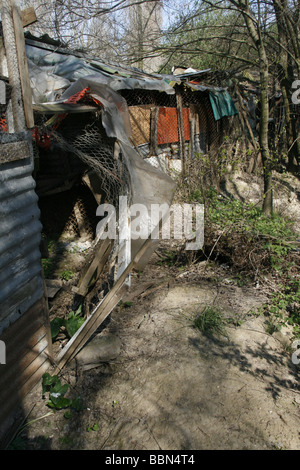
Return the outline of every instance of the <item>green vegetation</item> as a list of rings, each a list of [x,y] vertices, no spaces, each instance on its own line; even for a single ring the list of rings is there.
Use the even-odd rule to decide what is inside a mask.
[[[80,305],[76,312],[71,311],[66,319],[64,318],[58,318],[58,317],[51,321],[50,325],[51,327],[51,336],[54,341],[60,331],[64,331],[69,338],[71,338],[82,325],[85,321],[83,316],[81,315],[82,311],[82,306]]]
[[[48,258],[44,258],[40,261],[42,262],[42,267],[44,276],[47,280],[50,276],[52,271],[53,263],[52,259]]]
[[[63,280],[69,281],[70,280],[74,277],[75,273],[71,270],[65,270],[61,272],[60,277]]]
[[[205,211],[206,240],[203,250],[203,257],[228,263],[235,273],[235,277],[238,285],[244,285],[252,281],[260,281],[262,286],[267,278],[277,286],[263,309],[263,313],[268,317],[267,326],[268,332],[278,331],[282,325],[287,324],[293,325],[295,335],[300,338],[300,278],[297,260],[299,244],[293,231],[291,221],[281,215],[275,214],[268,217],[263,213],[262,209],[252,203],[244,202],[222,196],[212,187],[204,194],[205,200]],[[192,201],[203,202],[203,192],[196,191],[191,195]]]
[[[60,410],[68,408],[75,411],[80,411],[84,409],[82,399],[78,396],[72,399],[65,396],[69,389],[69,384],[62,385],[60,380],[57,375],[52,376],[48,373],[44,373],[42,377],[42,391],[43,397],[47,392],[49,395],[49,401],[47,402],[47,406],[55,410]],[[65,418],[70,418],[70,410],[65,413]]]
[[[202,333],[208,336],[212,336],[215,335],[219,337],[223,336],[228,337],[226,330],[226,322],[222,313],[216,308],[211,306],[207,306],[200,311],[196,313],[192,319],[192,327],[198,330]]]

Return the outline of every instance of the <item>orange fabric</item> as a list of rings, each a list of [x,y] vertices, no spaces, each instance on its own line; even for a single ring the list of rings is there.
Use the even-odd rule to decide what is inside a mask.
[[[178,134],[177,115],[177,108],[159,108],[158,127],[158,139],[157,144],[159,145],[178,142],[179,140]],[[190,121],[189,123],[190,116],[190,112],[189,108],[183,108],[183,113],[184,135],[186,141],[190,140]]]
[[[80,101],[89,103],[88,102],[92,101],[101,107],[102,106],[101,102],[97,100],[90,95],[90,90],[87,86],[86,88],[80,91],[74,95],[69,98],[65,103],[72,103],[76,104]],[[38,145],[46,150],[50,149],[51,143],[51,131],[48,133],[44,131],[41,133],[37,127],[32,130],[32,135]],[[59,126],[62,121],[68,116],[68,113],[60,113],[56,118],[51,130],[56,130]],[[0,125],[1,127],[1,122]]]
[[[98,106],[102,106],[102,104],[97,100],[91,96],[89,87],[86,87],[86,88],[78,92],[67,100],[66,103],[73,103],[75,104],[79,102],[79,101],[88,102],[92,101],[98,105]],[[60,113],[62,114],[58,115],[56,120],[53,126],[53,129],[56,130],[59,125],[62,121],[64,119],[67,117],[68,113]]]
[[[38,146],[48,151],[51,145],[51,136],[50,134],[45,132],[41,133],[37,127],[36,127],[31,130],[32,136]]]
[[[5,117],[4,117],[0,119],[0,131],[7,132],[8,128],[7,127],[7,122]]]

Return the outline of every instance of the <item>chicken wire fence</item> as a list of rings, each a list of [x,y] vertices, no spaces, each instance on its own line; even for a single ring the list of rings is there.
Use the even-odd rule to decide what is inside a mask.
[[[115,139],[108,137],[102,125],[100,116],[93,113],[79,115],[67,115],[63,121],[56,120],[49,125],[49,121],[45,115],[40,115],[38,123],[33,132],[34,152],[37,163],[37,190],[41,191],[43,195],[40,199],[40,206],[45,216],[45,227],[47,232],[51,231],[66,232],[76,235],[84,235],[94,237],[97,223],[96,211],[99,203],[105,202],[113,205],[117,208],[120,195],[127,195],[129,190],[129,182],[128,173]],[[59,194],[47,195],[51,193],[51,187],[42,185],[48,184],[53,174],[56,186],[59,179],[64,186],[68,180],[75,181],[75,185],[60,198]],[[85,175],[96,174],[93,186],[93,192],[100,196],[97,203],[86,183]],[[69,211],[58,205],[70,207]]]
[[[229,127],[229,118],[223,118],[216,122],[214,118],[208,91],[195,91],[185,86],[184,89],[172,95],[158,92],[147,92],[143,90],[129,91],[125,90],[121,93],[128,103],[132,133],[132,143],[141,157],[157,168],[173,176],[187,171],[189,162],[198,154],[204,154],[218,147]]]

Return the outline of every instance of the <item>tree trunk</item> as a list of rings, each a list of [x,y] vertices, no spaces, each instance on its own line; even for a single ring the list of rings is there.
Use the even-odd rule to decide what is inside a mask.
[[[260,29],[259,22],[254,22],[249,6],[248,0],[245,3],[242,0],[240,3],[243,16],[250,36],[258,54],[260,75],[260,91],[261,113],[259,131],[259,139],[263,169],[264,190],[263,203],[263,211],[267,216],[271,215],[273,210],[272,191],[272,163],[270,154],[268,138],[269,138],[269,132],[268,128],[269,124],[269,99],[268,92],[269,78],[268,61],[262,33]]]
[[[260,131],[259,136],[263,168],[264,189],[263,210],[264,214],[271,215],[273,208],[272,185],[272,164],[269,147],[268,138],[269,112],[268,89],[268,68],[267,63],[262,63],[260,72],[261,98],[261,108]]]

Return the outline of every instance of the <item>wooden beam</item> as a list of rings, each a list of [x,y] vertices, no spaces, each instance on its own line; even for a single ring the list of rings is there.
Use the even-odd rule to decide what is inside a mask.
[[[180,155],[182,163],[182,173],[185,174],[186,170],[186,165],[185,144],[184,128],[183,115],[183,101],[182,96],[180,92],[177,92],[176,96],[177,108],[177,121],[178,131],[179,143]]]
[[[159,111],[159,107],[154,107],[156,108],[151,108],[150,121],[150,143],[149,156],[156,155],[157,157],[158,153],[158,129]]]
[[[27,127],[30,129],[34,127],[34,119],[32,103],[32,93],[29,76],[27,60],[23,27],[21,16],[21,11],[19,7],[13,2],[13,19],[15,31],[15,35],[17,52],[18,63],[21,82],[24,110],[26,122]]]
[[[78,295],[85,296],[88,291],[90,282],[93,277],[95,272],[97,271],[96,275],[96,279],[98,279],[101,273],[110,254],[113,245],[112,241],[108,239],[103,240],[99,240],[93,252],[92,258],[90,259],[81,276],[76,289],[74,289]]]
[[[138,264],[142,256],[153,242],[152,238],[148,238],[144,243],[132,261],[126,268],[108,293],[92,313],[82,326],[75,334],[60,353],[56,360],[57,366],[56,373],[63,368],[65,364],[73,358],[85,344],[117,305],[122,298],[125,292],[128,291],[128,287],[124,283],[127,277]]]
[[[30,25],[38,21],[37,18],[34,7],[29,7],[27,8],[22,10],[21,12],[21,16],[22,26],[25,27]]]

